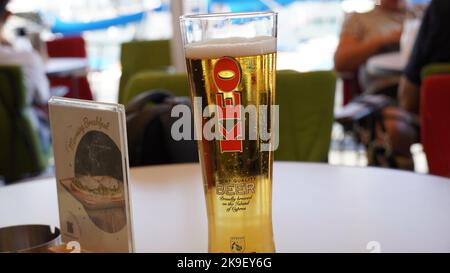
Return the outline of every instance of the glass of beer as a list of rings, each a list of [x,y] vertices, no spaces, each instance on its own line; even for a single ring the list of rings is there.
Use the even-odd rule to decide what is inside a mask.
[[[272,107],[275,103],[277,13],[271,12],[252,12],[250,13],[227,13],[181,16],[180,21],[193,106],[198,149],[202,170],[208,217],[208,252],[231,252],[246,253],[275,251],[272,223],[272,185],[273,141],[272,133],[274,121]]]

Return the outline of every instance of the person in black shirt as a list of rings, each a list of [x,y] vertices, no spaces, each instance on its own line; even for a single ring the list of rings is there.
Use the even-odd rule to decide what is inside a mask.
[[[428,64],[450,62],[450,0],[433,0],[426,11],[408,63],[400,80],[398,95],[399,107],[389,107],[383,110],[383,123],[393,155],[397,162],[398,168],[413,169],[413,162],[410,150],[411,145],[419,141],[419,125],[418,119],[420,100],[421,70]],[[381,136],[385,135],[377,130],[376,135]]]
[[[433,0],[426,11],[408,64],[401,79],[398,94],[399,104],[401,108],[411,113],[418,114],[419,112],[420,97],[421,71],[426,65],[433,63],[441,63],[450,62],[450,0]]]

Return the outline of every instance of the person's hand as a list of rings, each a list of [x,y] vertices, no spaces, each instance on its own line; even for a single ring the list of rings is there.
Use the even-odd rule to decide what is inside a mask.
[[[401,39],[402,31],[400,30],[396,31],[393,31],[389,33],[384,35],[381,40],[381,46],[396,44],[399,44]]]
[[[12,46],[11,45],[7,40],[0,36],[0,45],[8,46]]]

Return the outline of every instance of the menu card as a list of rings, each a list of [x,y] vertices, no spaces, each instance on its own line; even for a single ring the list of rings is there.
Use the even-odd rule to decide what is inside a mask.
[[[60,224],[63,243],[74,241],[79,243],[83,252],[133,252],[133,242],[128,182],[128,157],[126,133],[125,111],[123,105],[104,103],[99,103],[81,100],[52,97],[49,102],[50,119],[54,152],[56,180],[59,208]]]

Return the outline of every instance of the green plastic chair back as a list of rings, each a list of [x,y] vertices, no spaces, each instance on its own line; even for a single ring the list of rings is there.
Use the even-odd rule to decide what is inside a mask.
[[[190,94],[187,75],[179,73],[175,74],[171,74],[163,72],[153,71],[149,71],[136,74],[131,77],[126,87],[122,97],[122,104],[127,105],[133,97],[134,97],[145,91],[156,89],[165,89],[169,91],[176,96],[190,96]]]
[[[450,74],[450,64],[448,63],[433,63],[435,64],[430,64],[424,67],[421,72],[421,76],[422,80],[429,76],[439,74]]]
[[[26,91],[21,68],[16,66],[0,66],[0,101],[0,176],[4,177],[6,182],[12,182],[21,178],[40,173],[48,166],[48,162],[51,151],[44,151],[41,147],[36,126],[36,122],[33,122],[33,115],[30,106],[26,105]]]
[[[335,93],[336,77],[334,73],[330,71],[323,71],[303,73],[281,71],[277,73],[276,92],[276,102],[279,106],[280,116],[280,135],[279,146],[275,153],[275,160],[290,161],[327,162],[331,136],[331,132],[333,120],[334,98]]]
[[[327,159],[331,136],[336,78],[334,73],[329,71],[319,72],[300,73],[291,71],[278,71],[276,82],[276,102],[280,107],[280,139],[279,146],[275,154],[275,160],[295,161],[325,162]],[[186,74],[171,74],[156,72],[144,72],[136,75],[131,78],[126,88],[123,101],[125,105],[134,97],[145,91],[160,88],[170,90],[175,96],[189,96],[188,80]]]
[[[130,78],[137,73],[150,70],[165,70],[171,65],[170,44],[170,40],[152,40],[148,41],[134,41],[125,43],[121,45],[121,59],[122,73],[119,85],[119,95],[118,99],[119,103],[123,103],[123,94],[125,86]]]

